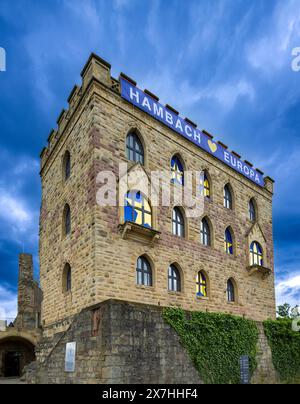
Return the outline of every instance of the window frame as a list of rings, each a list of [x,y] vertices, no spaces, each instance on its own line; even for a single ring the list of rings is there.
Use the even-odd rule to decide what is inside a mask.
[[[148,259],[144,256],[140,256],[137,260],[136,267],[136,285],[139,286],[149,287],[153,287],[153,272],[151,264]]]
[[[173,264],[171,264],[168,269],[168,291],[171,292],[177,293],[181,293],[182,289],[181,274],[178,268]]]
[[[227,183],[224,187],[224,191],[223,196],[224,196],[223,203],[224,207],[229,210],[233,210],[233,194],[231,186],[228,184]]]
[[[228,279],[227,284],[227,290],[226,288],[227,296],[227,302],[230,303],[235,303],[236,301],[236,288],[233,280],[232,279]]]
[[[211,228],[207,218],[203,218],[201,221],[200,226],[200,240],[202,245],[208,247],[212,245],[211,230]]]
[[[185,178],[185,170],[183,161],[180,155],[176,154],[172,156],[170,165],[171,171],[171,183],[175,185],[184,186]],[[173,177],[174,174],[174,179]]]
[[[258,266],[263,267],[264,263],[264,254],[262,246],[257,241],[253,241],[250,246],[250,262],[251,266]],[[257,251],[256,252],[254,248],[256,246]]]
[[[133,190],[126,193],[124,211],[124,221],[136,224],[145,228],[153,229],[153,210],[149,201],[141,191]],[[136,211],[141,213],[141,223],[137,223],[135,219],[135,215]],[[131,209],[131,218],[129,221],[126,215],[127,213],[126,208]],[[140,198],[142,199],[141,203],[141,207],[135,205],[140,202],[137,201],[137,195],[140,194]],[[150,216],[150,220],[151,222],[150,227],[146,220],[146,216]],[[149,211],[145,206],[145,202],[149,207]],[[132,204],[127,200],[131,199]]]
[[[72,289],[72,274],[71,267],[69,267],[67,268],[66,279],[66,292],[70,292]]]
[[[64,294],[68,294],[71,293],[72,289],[72,270],[71,266],[68,262],[66,263],[65,263],[63,271],[63,281],[62,285],[63,291]]]
[[[174,207],[172,211],[172,234],[180,238],[185,238],[186,234],[185,223],[185,218],[180,208],[178,207]]]
[[[127,134],[126,141],[126,155],[128,160],[131,161],[135,163],[139,163],[144,166],[145,164],[145,149],[143,143],[140,138],[139,134],[135,131],[131,131]],[[131,152],[132,154],[132,159],[131,156]]]
[[[228,228],[226,228],[224,235],[224,249],[226,254],[232,256],[234,255],[234,250],[235,252],[234,245],[234,237],[233,232],[229,226]],[[230,236],[230,241],[227,237],[228,233]]]
[[[211,181],[208,173],[205,169],[200,175],[200,193],[202,197],[209,199],[211,199],[212,193]]]
[[[64,182],[66,182],[70,179],[71,175],[71,155],[69,151],[67,150],[64,155],[63,162],[63,174]]]
[[[64,236],[66,237],[70,235],[72,230],[72,224],[71,209],[69,204],[66,204],[64,209],[63,220],[63,226]]]
[[[199,271],[196,276],[196,294],[197,298],[207,299],[209,297],[208,292],[208,280],[206,275],[203,271]],[[205,294],[202,294],[201,289],[202,288],[204,288],[205,292]]]
[[[249,213],[249,218],[252,223],[255,223],[257,220],[257,209],[255,201],[252,197],[249,202],[249,207],[248,205]]]

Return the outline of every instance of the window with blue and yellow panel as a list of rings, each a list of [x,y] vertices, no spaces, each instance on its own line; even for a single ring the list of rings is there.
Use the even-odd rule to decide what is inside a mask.
[[[131,191],[126,194],[124,208],[124,218],[125,222],[130,222],[148,228],[152,228],[152,210],[150,204],[143,194],[139,191]]]
[[[179,156],[175,155],[177,156],[173,156],[171,162],[171,181],[173,184],[182,185],[183,187],[184,183],[184,169],[183,164]]]
[[[197,274],[196,279],[196,293],[197,297],[206,298],[208,297],[208,288],[207,281],[206,277],[202,271],[201,271]]]

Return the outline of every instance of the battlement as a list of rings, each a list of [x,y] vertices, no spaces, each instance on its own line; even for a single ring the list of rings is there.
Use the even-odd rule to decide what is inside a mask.
[[[69,108],[62,111],[57,120],[57,129],[52,129],[48,138],[48,146],[43,149],[40,156],[41,158],[41,168],[42,170],[52,152],[63,135],[73,115],[77,109],[84,95],[93,81],[97,81],[119,95],[121,95],[121,79],[125,80],[135,87],[137,86],[137,82],[125,74],[120,72],[119,81],[111,76],[111,64],[106,61],[97,55],[92,53],[89,58],[81,73],[82,81],[81,86],[76,85],[72,90],[68,98]],[[274,180],[268,176],[264,178],[265,184],[265,188],[272,194],[274,190]],[[254,170],[262,176],[264,175],[263,171],[258,168],[253,169],[254,165],[247,160],[243,160],[247,167]],[[151,97],[156,103],[160,98],[145,88],[144,92],[147,96]],[[179,116],[179,112],[173,107],[168,104],[165,104],[165,108],[177,116]],[[187,117],[183,119],[192,127],[196,129],[198,125]],[[213,141],[214,136],[204,129],[201,131]],[[229,149],[227,145],[220,141],[215,142],[225,150]],[[235,151],[231,151],[231,154],[236,158],[241,159],[241,155]]]

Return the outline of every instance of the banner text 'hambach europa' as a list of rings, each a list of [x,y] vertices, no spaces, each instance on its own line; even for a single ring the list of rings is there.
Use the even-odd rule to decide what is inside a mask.
[[[260,186],[264,187],[264,180],[263,175],[246,163],[229,152],[220,145],[212,141],[212,139],[201,131],[194,127],[175,113],[168,109],[128,81],[121,77],[121,97],[153,117],[179,134],[195,144],[199,147],[218,159],[253,182]]]

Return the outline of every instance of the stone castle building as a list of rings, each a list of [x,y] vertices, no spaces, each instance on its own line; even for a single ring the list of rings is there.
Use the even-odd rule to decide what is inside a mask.
[[[179,306],[189,310],[223,311],[261,320],[275,316],[272,214],[273,181],[267,177],[264,186],[259,186],[122,98],[120,92],[120,82],[111,77],[109,64],[93,54],[82,72],[82,86],[74,88],[69,98],[69,109],[62,112],[58,120],[58,129],[51,132],[48,147],[44,149],[41,156],[42,206],[40,222],[40,245],[41,285],[44,295],[42,320],[46,334],[63,329],[69,319],[84,308],[109,299],[116,299],[161,306]],[[170,170],[177,182],[181,180],[185,170],[203,172],[204,211],[201,217],[187,218],[185,206],[152,207],[151,202],[139,194],[129,194],[130,201],[124,209],[113,206],[99,206],[96,196],[100,186],[97,176],[102,171],[114,172],[119,182],[119,163],[127,163],[130,171],[138,169],[148,175],[159,169]],[[137,196],[136,205],[142,204],[144,223],[137,207],[131,219],[130,207]],[[135,86],[134,81],[121,74],[121,78]],[[146,90],[145,93],[157,101],[156,97]],[[218,147],[228,150],[224,144],[218,143]],[[168,105],[169,111],[176,111]]]
[[[275,317],[274,270],[272,220],[273,181],[235,152],[230,152],[227,146],[215,140],[207,131],[200,131],[189,118],[181,119],[174,107],[159,105],[159,99],[148,90],[140,91],[134,81],[122,73],[118,81],[111,76],[111,65],[92,53],[82,72],[82,86],[75,86],[68,99],[69,107],[61,113],[58,119],[58,128],[50,133],[47,146],[41,154],[42,202],[40,220],[40,278],[43,295],[42,313],[43,339],[36,355],[42,369],[39,378],[54,382],[96,381],[137,382],[147,369],[146,362],[157,368],[154,376],[144,376],[143,382],[168,381],[165,359],[150,357],[152,350],[143,356],[143,366],[134,353],[150,342],[140,341],[133,347],[134,335],[129,336],[128,332],[147,334],[141,324],[144,320],[148,331],[158,328],[159,321],[154,321],[162,307],[172,306],[191,311],[227,312],[259,321]],[[151,173],[159,170],[169,173],[169,183],[172,196],[170,206],[156,204],[140,185],[141,178],[148,179],[148,184],[153,185]],[[202,206],[201,215],[190,215],[189,207],[184,203],[178,204],[174,195],[188,186],[188,172],[200,173],[192,185],[193,198],[197,199],[199,189]],[[98,202],[104,183],[102,172],[114,174],[117,195],[125,204],[114,203],[104,206]],[[75,376],[63,372],[67,342],[78,341],[80,361]],[[119,321],[119,335],[128,335],[126,357],[113,358],[114,344],[123,343],[118,339],[116,317]],[[171,381],[198,381],[197,376],[187,365],[177,372]],[[185,365],[189,361],[174,338],[166,330],[170,342],[169,347]],[[133,180],[124,190],[123,177],[127,175]],[[169,354],[160,345],[159,350],[166,358]],[[120,174],[120,163],[124,169]],[[131,376],[124,369],[129,369]]]
[[[18,313],[16,318],[10,325],[2,319],[2,326],[0,330],[0,377],[12,377],[21,376],[23,371],[24,367],[28,365],[35,360],[35,349],[41,338],[42,331],[40,326],[42,293],[36,281],[34,280],[32,256],[28,254],[20,254],[19,261],[18,299]]]

